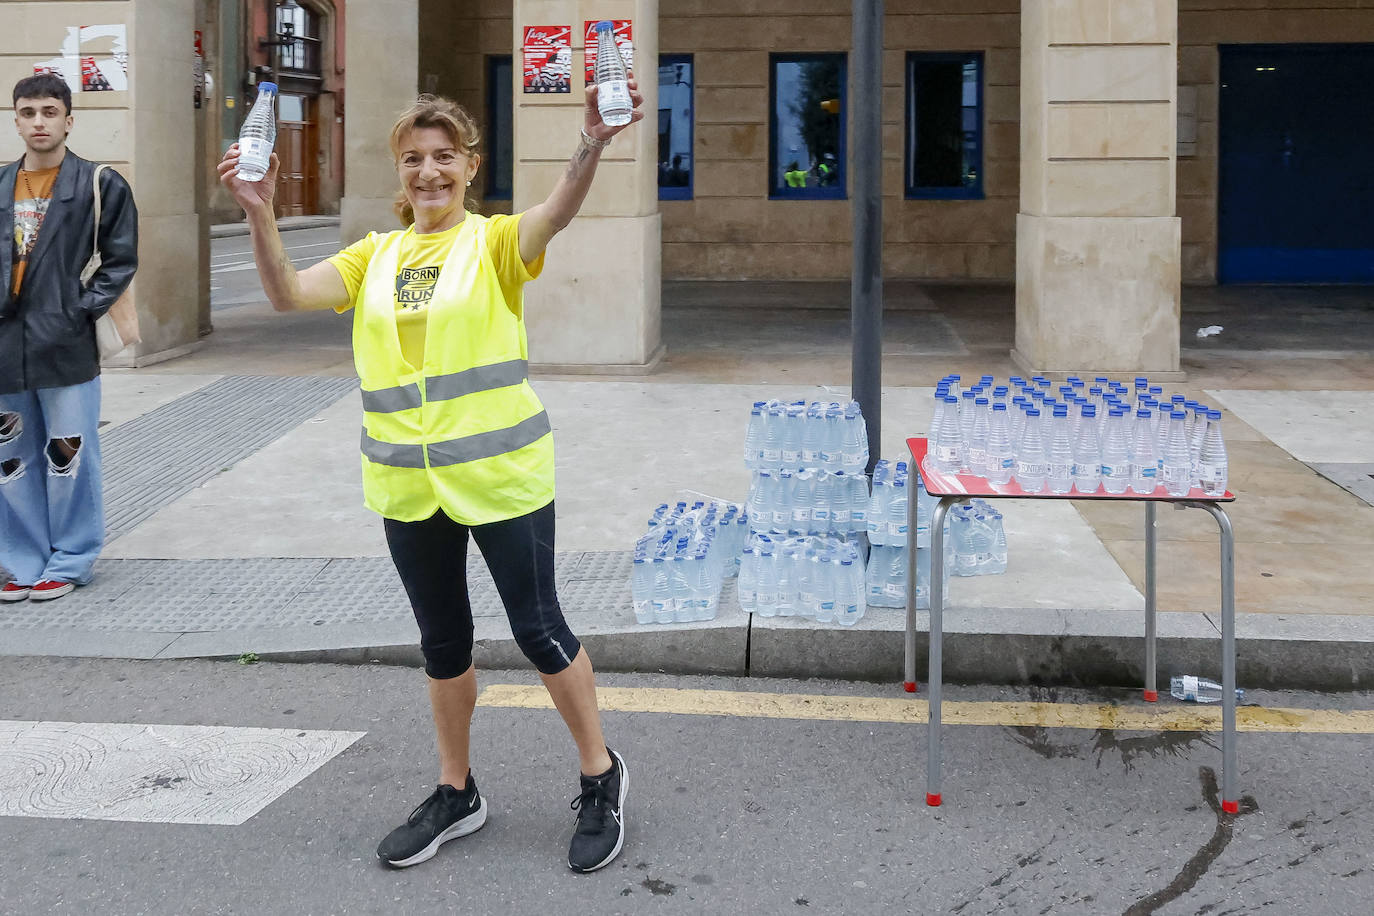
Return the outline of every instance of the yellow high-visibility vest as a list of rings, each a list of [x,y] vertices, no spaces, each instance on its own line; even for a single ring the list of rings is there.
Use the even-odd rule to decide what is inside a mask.
[[[362,283],[354,310],[353,347],[363,400],[362,467],[365,504],[376,513],[398,521],[420,521],[441,509],[460,524],[476,525],[518,517],[546,505],[554,496],[554,447],[549,418],[527,379],[527,340],[523,320],[506,305],[485,240],[486,218],[469,212],[440,271],[428,309],[423,368],[415,368],[403,358],[396,327],[395,289],[401,240],[409,230],[391,232],[380,240]]]

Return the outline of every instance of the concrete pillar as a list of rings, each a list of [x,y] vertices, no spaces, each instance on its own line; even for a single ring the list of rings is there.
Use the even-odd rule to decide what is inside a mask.
[[[1177,0],[1023,0],[1021,63],[1021,194],[1017,228],[1017,269],[1015,362],[1026,371],[1146,373],[1163,377],[1179,371],[1180,224],[1175,214],[1176,76]]]
[[[189,352],[198,345],[200,300],[208,294],[208,278],[199,253],[200,228],[196,208],[195,116],[192,74],[193,33],[197,22],[195,4],[179,0],[125,0],[121,2],[17,2],[5,4],[5,28],[0,30],[0,77],[6,96],[16,80],[33,73],[35,65],[57,66],[73,85],[74,125],[67,146],[86,159],[113,164],[131,183],[140,214],[140,267],[131,289],[140,318],[143,342],[105,365],[126,367],[154,363]],[[80,92],[80,57],[95,57],[98,64],[118,67],[118,57],[127,54],[125,82],[112,79],[113,91]],[[21,155],[24,149],[13,129],[0,132],[0,158],[9,161]],[[82,27],[123,26],[123,39],[109,30]]]
[[[344,152],[345,171],[344,196],[341,205],[341,240],[347,244],[365,236],[370,231],[386,231],[400,227],[392,206],[400,185],[387,142],[395,119],[417,96],[419,0],[389,0],[348,5],[345,44],[347,76]]]
[[[596,180],[578,218],[551,243],[542,277],[526,288],[525,301],[531,360],[546,371],[649,373],[664,354],[660,334],[661,245],[657,193],[655,114],[657,110],[658,0],[514,0],[514,209],[517,213],[545,199],[577,148],[584,101],[583,26],[588,19],[632,19],[635,66],[645,98],[646,120],[624,131],[602,155]],[[520,53],[525,26],[572,25],[571,94],[524,94]]]

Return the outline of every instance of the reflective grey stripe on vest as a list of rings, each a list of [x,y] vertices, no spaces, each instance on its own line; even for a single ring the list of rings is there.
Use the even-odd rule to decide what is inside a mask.
[[[546,411],[541,412],[513,426],[432,444],[428,447],[431,467],[442,467],[494,457],[518,450],[535,442],[552,430]],[[424,446],[417,444],[390,444],[370,437],[364,428],[361,446],[363,455],[374,463],[394,467],[423,469],[425,465]]]
[[[432,444],[428,447],[431,467],[441,467],[493,457],[515,451],[535,442],[552,430],[546,411],[541,412],[513,426],[439,443]]]
[[[362,390],[362,405],[364,411],[376,413],[396,412],[421,406],[422,400],[418,384],[413,383],[406,385],[372,391]]]
[[[426,379],[426,390],[429,401],[447,400],[479,392],[517,385],[527,380],[528,365],[526,360],[511,360]],[[363,410],[381,414],[420,407],[422,403],[419,385],[413,384],[362,392]]]
[[[361,449],[364,456],[374,463],[387,466],[423,469],[425,466],[423,446],[418,444],[391,444],[370,437],[364,427],[362,435]]]
[[[512,360],[505,362],[476,367],[456,373],[432,377],[426,380],[426,391],[428,400],[435,401],[455,398],[478,392],[516,385],[526,380],[528,369],[527,360]]]

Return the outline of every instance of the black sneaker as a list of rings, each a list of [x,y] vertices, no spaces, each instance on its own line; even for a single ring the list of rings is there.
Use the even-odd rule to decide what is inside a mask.
[[[581,776],[581,793],[570,805],[577,813],[577,820],[569,851],[569,866],[574,872],[585,873],[595,871],[610,863],[621,851],[624,840],[623,805],[627,788],[627,771],[622,757],[616,752],[607,748],[612,760],[612,767],[606,774],[596,777]]]
[[[377,854],[380,860],[389,867],[402,868],[421,863],[433,857],[444,842],[473,833],[485,824],[487,817],[487,808],[470,773],[462,792],[447,784],[442,784],[412,812],[405,824],[391,831],[378,847]]]

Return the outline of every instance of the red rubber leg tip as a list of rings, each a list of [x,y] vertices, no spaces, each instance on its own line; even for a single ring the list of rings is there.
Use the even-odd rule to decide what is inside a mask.
[[[913,693],[917,692],[917,682],[904,682],[903,686],[905,691],[909,693]]]
[[[1239,814],[1239,805],[1238,801],[1228,801],[1222,800],[1222,808],[1225,813],[1235,814]]]
[[[928,806],[935,807],[941,806],[942,800],[941,793],[926,793],[926,802]]]
[[[1158,691],[1150,690],[1143,691],[1144,701],[1153,703],[1158,701]]]

